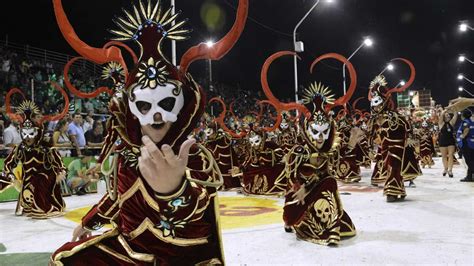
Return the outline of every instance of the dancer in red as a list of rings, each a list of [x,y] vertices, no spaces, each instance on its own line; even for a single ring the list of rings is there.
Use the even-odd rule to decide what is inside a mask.
[[[111,172],[102,169],[109,181],[108,193],[83,217],[82,222],[75,230],[73,242],[66,243],[52,255],[52,263],[58,265],[194,265],[225,264],[220,236],[216,199],[218,187],[222,185],[222,176],[212,154],[204,147],[187,138],[199,121],[205,106],[205,94],[187,71],[191,63],[199,59],[218,60],[231,50],[243,31],[247,15],[248,0],[240,0],[237,12],[237,18],[230,32],[211,48],[203,44],[191,48],[182,56],[179,68],[170,63],[161,50],[164,40],[186,40],[189,31],[184,28],[185,21],[177,21],[178,14],[174,15],[159,2],[155,3],[140,1],[131,12],[125,10],[125,16],[115,19],[118,29],[110,31],[116,35],[116,40],[101,48],[91,47],[79,39],[65,15],[60,0],[53,0],[57,20],[64,37],[75,50],[87,59],[102,64],[112,61],[120,63],[125,73],[124,86],[117,86],[118,92],[111,101],[109,107],[112,116],[108,122],[108,133],[99,160],[100,164],[113,153],[113,160]],[[119,47],[126,49],[134,57],[135,68],[129,73]],[[82,97],[93,97],[105,89],[100,89],[90,94],[85,94],[75,89],[66,78],[67,87],[74,93]],[[99,228],[110,222],[114,228],[101,235],[91,236],[90,231]],[[133,41],[140,46],[139,59],[122,41]]]
[[[406,84],[400,88],[387,89],[387,83],[383,76],[377,76],[371,83],[369,89],[369,99],[371,102],[372,116],[371,123],[371,138],[380,140],[382,160],[383,162],[378,170],[382,173],[386,172],[386,179],[384,187],[384,194],[387,198],[387,202],[393,202],[399,200],[403,200],[406,196],[405,188],[403,182],[402,168],[404,165],[404,161],[407,143],[408,134],[411,130],[410,124],[406,121],[404,117],[391,108],[389,105],[391,94],[395,92],[401,92],[408,88],[413,82],[415,78],[415,69],[411,62],[405,59],[395,59],[400,60],[409,65],[411,72],[410,78]]]
[[[262,70],[262,86],[267,97],[278,107],[284,109],[297,109],[302,115],[299,126],[304,140],[301,144],[294,146],[286,158],[286,169],[289,180],[289,189],[286,195],[283,218],[285,223],[285,229],[288,233],[295,229],[297,238],[310,242],[323,245],[335,245],[339,244],[341,237],[347,237],[356,235],[356,230],[350,218],[344,210],[338,192],[337,182],[332,173],[340,143],[334,120],[327,114],[332,108],[346,104],[354,92],[357,83],[355,70],[348,60],[337,54],[326,54],[316,59],[311,67],[325,58],[334,58],[346,64],[349,70],[351,81],[347,94],[336,100],[331,97],[329,89],[320,84],[314,84],[305,91],[305,105],[309,107],[309,111],[304,105],[294,103],[286,104],[279,102],[273,95],[270,89],[266,78],[269,66],[276,59],[284,55],[292,55],[292,52],[278,52],[267,59]],[[362,137],[362,132],[357,129],[353,129],[353,137],[348,145],[352,149]]]
[[[43,134],[44,132],[43,123],[47,121],[54,121],[59,120],[67,114],[69,103],[67,93],[55,83],[51,84],[61,92],[65,100],[63,111],[60,114],[53,116],[48,115],[42,116],[39,109],[33,101],[25,100],[17,109],[16,115],[11,112],[10,99],[14,93],[19,93],[24,94],[18,89],[11,89],[6,97],[6,105],[7,113],[11,119],[21,121],[20,126],[21,143],[13,149],[4,162],[4,171],[0,177],[0,191],[11,185],[18,185],[20,192],[16,210],[16,215],[24,215],[36,219],[42,219],[64,215],[65,203],[61,196],[60,181],[64,179],[66,174],[66,169],[58,152],[54,149],[52,149],[50,143],[43,140]],[[21,166],[21,176],[19,181],[14,174],[14,169]]]

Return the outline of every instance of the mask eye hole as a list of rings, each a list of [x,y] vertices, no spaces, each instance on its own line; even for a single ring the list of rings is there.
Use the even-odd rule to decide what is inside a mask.
[[[137,101],[136,104],[136,106],[140,113],[145,114],[151,109],[151,104],[147,102],[141,101]]]
[[[159,106],[163,109],[168,112],[171,112],[173,109],[175,105],[176,99],[172,97],[167,97],[159,102],[158,105]]]

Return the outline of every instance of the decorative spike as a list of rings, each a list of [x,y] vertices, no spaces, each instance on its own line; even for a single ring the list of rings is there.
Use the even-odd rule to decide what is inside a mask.
[[[138,25],[141,25],[142,23],[141,16],[136,6],[133,6],[133,9],[136,21],[137,21]]]
[[[145,19],[145,20],[148,19],[146,10],[145,9],[144,5],[142,0],[139,0],[139,5],[140,11],[142,15]]]
[[[151,19],[152,15],[151,8],[151,2],[152,1],[148,0],[147,3],[146,17],[147,19]]]
[[[132,24],[125,19],[120,17],[119,18],[118,16],[117,21],[121,23],[130,29],[132,29],[135,27]]]
[[[118,36],[126,37],[128,38],[132,37],[132,36],[126,33],[126,32],[114,30],[110,30],[110,32]]]
[[[112,21],[125,32],[129,34],[131,36],[133,36],[134,33],[130,30],[127,26],[123,25],[117,21],[115,20]]]
[[[153,11],[151,13],[150,19],[154,19],[159,16],[161,12],[161,7],[160,2],[159,0],[153,8]],[[148,3],[152,2],[150,1],[152,0],[148,0]]]
[[[169,9],[163,14],[158,22],[163,25],[163,23],[166,19],[167,20],[171,13],[172,8]]]
[[[129,21],[131,22],[134,28],[138,27],[140,25],[135,19],[128,11],[124,9],[124,12]]]
[[[165,21],[162,24],[161,22],[162,26],[165,26],[169,24],[175,20],[176,20],[176,18],[180,15],[177,13],[171,16]]]

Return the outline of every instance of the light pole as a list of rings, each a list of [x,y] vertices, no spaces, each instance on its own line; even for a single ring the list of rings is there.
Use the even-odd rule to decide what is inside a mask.
[[[463,91],[470,95],[472,97],[474,97],[474,94],[473,94],[469,91],[460,86],[458,89],[459,92],[463,92]]]
[[[208,59],[209,75],[209,91],[213,91],[212,78],[212,60],[210,59]],[[215,43],[211,40],[207,40],[209,41],[206,41],[206,45],[209,49],[212,48]],[[213,106],[211,104],[211,114],[213,117],[214,113]]]
[[[349,61],[361,48],[365,46],[370,47],[373,45],[373,40],[368,37],[366,37],[362,43],[347,59]],[[346,69],[345,71],[346,64],[344,64],[343,67],[343,84],[344,94],[346,94]]]
[[[297,24],[294,29],[293,32],[293,42],[295,54],[294,57],[294,83],[295,89],[294,87],[295,93],[295,102],[298,102],[298,78],[297,59],[297,55],[296,53],[305,51],[304,50],[304,45],[302,41],[297,42],[296,39],[296,33],[301,24],[318,5],[320,2],[320,0],[317,0],[316,2],[307,12]],[[327,3],[331,3],[334,1],[332,0],[326,0]]]
[[[471,80],[467,78],[462,74],[458,74],[457,79],[459,80],[463,80],[463,79],[467,81],[472,84],[474,84],[474,81]]]
[[[378,74],[381,75],[387,70],[391,71],[395,69],[394,68],[393,64],[390,63]]]
[[[174,40],[171,41],[172,59],[172,63],[175,67],[177,63],[176,60],[176,41]],[[172,10],[171,11],[171,15],[174,15],[176,13],[175,8],[175,0],[171,0],[171,6]],[[176,25],[175,24],[174,20],[172,23],[172,26]]]
[[[467,23],[468,22],[461,22],[459,25],[459,29],[461,32],[465,32],[469,29],[470,30],[474,30],[474,28],[470,27]]]
[[[474,61],[472,61],[467,58],[463,55],[461,55],[458,57],[458,61],[461,62],[467,61],[468,62],[472,64],[474,64]]]

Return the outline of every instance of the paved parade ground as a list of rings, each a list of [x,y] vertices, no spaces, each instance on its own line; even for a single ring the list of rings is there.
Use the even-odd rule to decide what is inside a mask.
[[[423,169],[424,175],[415,180],[417,188],[407,188],[408,196],[404,202],[396,203],[386,203],[381,189],[370,186],[370,170],[363,169],[363,177],[360,183],[352,185],[340,184],[339,188],[345,209],[352,219],[357,229],[357,236],[341,242],[340,247],[328,247],[297,240],[294,234],[284,233],[282,219],[283,198],[263,197],[248,197],[232,192],[221,192],[219,196],[222,227],[226,261],[228,265],[291,265],[378,264],[474,265],[474,183],[466,183],[458,182],[465,172],[461,165],[454,168],[454,178],[442,177],[439,158],[435,158],[436,165],[431,169]],[[0,203],[0,265],[46,265],[50,254],[63,243],[70,240],[73,229],[83,214],[101,197],[98,193],[89,195],[65,197],[68,214],[64,217],[46,220],[36,220],[14,216],[15,202]]]

